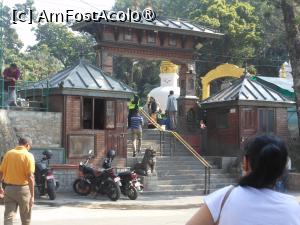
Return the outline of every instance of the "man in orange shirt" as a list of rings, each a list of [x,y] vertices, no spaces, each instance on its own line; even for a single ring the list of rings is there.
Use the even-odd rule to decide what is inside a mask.
[[[0,197],[4,197],[5,208],[4,219],[4,225],[13,225],[13,221],[15,217],[18,208],[19,206],[21,220],[23,225],[30,225],[31,217],[31,209],[33,205],[34,201],[34,178],[35,164],[33,155],[29,151],[32,145],[32,140],[28,137],[21,137],[19,140],[19,145],[14,149],[8,151],[4,156],[2,163],[0,167]],[[3,190],[2,185],[2,181],[5,186],[5,191]]]

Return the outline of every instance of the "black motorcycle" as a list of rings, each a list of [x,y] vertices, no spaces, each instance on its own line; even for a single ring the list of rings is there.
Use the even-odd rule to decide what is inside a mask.
[[[121,193],[126,196],[131,200],[136,200],[138,196],[138,192],[142,192],[144,188],[142,183],[141,184],[137,175],[135,171],[125,171],[127,172],[122,172],[117,174],[119,178],[120,177],[122,186],[121,184],[121,187],[120,185]],[[102,166],[105,170],[106,169],[112,168],[112,162],[116,154],[115,150],[110,149],[112,150],[109,150],[105,159]]]
[[[59,186],[59,182],[57,181],[56,180],[53,174],[53,169],[49,167],[49,160],[51,159],[52,155],[52,151],[50,150],[46,150],[41,154],[43,154],[43,158],[38,162],[36,162],[35,167],[36,167],[35,174],[35,183],[41,197],[47,194],[49,195],[50,200],[54,200],[56,197],[56,190],[57,190]]]
[[[80,162],[79,169],[79,178],[76,179],[73,184],[73,190],[78,194],[84,196],[88,195],[92,192],[97,193],[104,195],[106,194],[112,201],[117,201],[120,197],[120,184],[121,186],[120,178],[117,176],[112,168],[108,169],[100,170],[95,169],[88,165],[89,162],[92,157],[92,151],[90,150],[88,158],[84,162]]]

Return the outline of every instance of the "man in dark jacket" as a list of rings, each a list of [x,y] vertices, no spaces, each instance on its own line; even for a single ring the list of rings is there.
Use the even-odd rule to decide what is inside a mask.
[[[132,127],[131,126],[131,118],[134,112],[139,110],[139,103],[140,99],[139,99],[138,95],[134,95],[134,97],[128,104],[128,128]]]
[[[20,77],[20,71],[17,66],[17,65],[13,63],[13,64],[10,65],[10,67],[6,68],[3,73],[3,77],[5,81],[4,86],[4,91],[6,96],[5,106],[11,106],[9,105],[17,106],[16,101],[16,83],[17,81]]]

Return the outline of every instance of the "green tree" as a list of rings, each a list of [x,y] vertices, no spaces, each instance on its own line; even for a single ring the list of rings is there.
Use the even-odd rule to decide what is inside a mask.
[[[34,49],[42,45],[47,45],[51,54],[56,58],[60,60],[66,67],[71,65],[78,60],[80,55],[84,54],[86,59],[91,60],[93,63],[95,60],[95,53],[92,47],[94,43],[92,37],[82,34],[75,34],[65,25],[61,24],[49,23],[44,24],[39,24],[35,31],[36,37],[38,43],[31,48]]]
[[[140,59],[139,60],[123,57],[118,56],[114,58],[114,74],[116,78],[121,80],[134,89],[138,92],[143,102],[145,102],[147,95],[151,90],[159,85],[160,80],[159,76],[160,70],[159,71],[160,65],[160,61],[152,61]]]
[[[218,30],[226,35],[220,40],[204,43],[204,47],[200,50],[204,60],[215,61],[223,61],[232,62],[242,66],[244,59],[243,58],[255,56],[255,49],[260,43],[261,39],[260,35],[261,29],[259,25],[259,18],[255,14],[255,8],[248,3],[236,0],[237,1],[215,0],[209,1],[199,1],[198,5],[195,10],[191,12],[190,17],[195,23],[199,23]]]
[[[300,24],[299,20],[300,6],[300,2],[293,0],[282,0],[280,1],[284,19],[285,26],[287,37],[287,46],[289,51],[293,75],[294,87],[296,97],[296,101],[298,114],[298,125],[300,130],[300,73]]]
[[[115,10],[125,10],[128,8],[134,9],[138,8],[142,10],[147,7],[150,6],[156,12],[157,16],[161,17],[178,18],[182,18],[187,19],[191,10],[195,8],[195,7],[199,1],[200,0],[190,0],[186,1],[180,0],[151,0],[153,1],[145,0],[116,0],[115,4],[113,8]]]
[[[20,40],[16,31],[12,26],[11,17],[11,10],[8,6],[3,6],[3,14],[1,23],[3,30],[2,38],[3,42],[2,44],[3,58],[3,62],[4,64],[8,63],[8,58],[16,58],[23,45],[22,41]]]

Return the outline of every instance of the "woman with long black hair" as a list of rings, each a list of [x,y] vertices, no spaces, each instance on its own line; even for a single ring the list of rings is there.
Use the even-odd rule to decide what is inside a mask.
[[[204,204],[200,209],[190,220],[186,225],[277,225],[300,225],[300,208],[299,204],[294,197],[274,191],[273,189],[277,180],[283,173],[286,166],[288,154],[284,142],[277,137],[264,135],[252,138],[245,146],[245,154],[243,162],[243,167],[244,175],[239,182],[237,186],[228,186],[209,195],[204,198]]]

